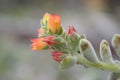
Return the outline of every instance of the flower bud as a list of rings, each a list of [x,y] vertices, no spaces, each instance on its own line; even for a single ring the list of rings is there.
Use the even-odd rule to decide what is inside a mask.
[[[45,13],[41,21],[42,21],[42,26],[47,25],[49,18],[50,18],[50,14],[49,13]]]
[[[62,26],[61,28],[61,23],[60,16],[58,15],[53,14],[45,13],[42,20],[41,21],[41,28],[43,31],[43,33],[48,35],[49,33],[49,35],[52,34],[59,34],[60,35],[63,31]]]
[[[56,62],[60,62],[62,59],[62,57],[64,54],[60,52],[53,50],[51,50],[53,60],[58,61]]]
[[[48,21],[48,27],[51,32],[54,33],[60,32],[61,27],[61,23],[60,16],[59,15],[51,14]]]
[[[55,41],[55,37],[53,36],[48,36],[44,37],[43,43],[44,42],[50,46],[52,46],[52,45],[57,43],[57,41]]]
[[[112,39],[112,45],[114,48],[118,56],[120,57],[120,34],[115,34]]]
[[[102,42],[100,44],[100,55],[102,59],[102,61],[106,62],[107,63],[114,63],[111,53],[110,47],[107,41],[106,40],[102,40]]]
[[[60,69],[66,69],[71,67],[76,64],[77,60],[77,57],[69,55],[65,57],[60,63]]]
[[[69,47],[73,50],[74,48],[74,51],[78,51],[79,47],[78,44],[80,39],[79,36],[76,31],[74,27],[73,26],[69,26],[66,36],[66,40],[69,45]],[[73,52],[73,54],[74,54],[74,53]]]
[[[31,46],[32,46],[32,50],[40,50],[44,49],[48,47],[46,43],[42,41],[45,39],[43,38],[38,38],[30,40],[33,42]]]
[[[71,35],[69,36],[74,37],[74,33],[76,32],[75,28],[73,26],[69,26],[68,31],[68,35]]]
[[[68,40],[73,40],[71,41],[79,40],[79,35],[77,33],[75,28],[73,27],[75,26],[69,26],[67,33],[67,36]]]
[[[98,59],[95,51],[93,47],[89,41],[85,39],[81,39],[80,42],[80,46],[79,46],[81,54],[89,61],[93,62],[94,63],[98,63],[99,60]]]

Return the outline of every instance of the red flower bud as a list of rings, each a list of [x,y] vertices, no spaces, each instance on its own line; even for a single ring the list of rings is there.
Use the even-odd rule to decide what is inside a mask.
[[[58,42],[55,41],[55,37],[53,36],[48,36],[43,38],[45,39],[43,41],[49,45],[50,46]]]
[[[62,59],[63,58],[59,58],[64,54],[62,53],[57,51],[51,50],[53,60],[58,61],[56,62],[60,62]]]
[[[69,26],[68,31],[68,36],[69,34],[72,38],[73,37],[73,33],[76,32],[75,28],[73,26]]]

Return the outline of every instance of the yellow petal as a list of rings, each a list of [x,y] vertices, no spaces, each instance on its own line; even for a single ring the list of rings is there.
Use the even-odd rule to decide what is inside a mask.
[[[46,23],[49,19],[50,15],[49,13],[45,13],[42,20],[42,21],[45,25]]]

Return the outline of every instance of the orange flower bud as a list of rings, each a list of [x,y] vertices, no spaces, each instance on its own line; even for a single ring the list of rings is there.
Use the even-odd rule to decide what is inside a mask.
[[[52,33],[54,33],[58,31],[60,31],[61,24],[60,26],[61,23],[60,18],[60,16],[59,15],[51,14],[48,21],[48,28],[50,29]]]
[[[33,42],[31,46],[32,46],[32,50],[41,50],[47,47],[47,45],[44,41],[43,43],[44,38],[38,38],[30,40]]]

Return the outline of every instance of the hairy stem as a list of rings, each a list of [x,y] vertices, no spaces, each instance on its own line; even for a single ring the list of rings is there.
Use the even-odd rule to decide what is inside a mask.
[[[98,68],[102,70],[107,70],[112,72],[116,72],[120,73],[120,65],[114,64],[108,64],[100,61],[97,63],[93,63],[87,60],[82,56],[79,54],[77,54],[78,60],[78,62],[76,63],[81,64],[81,63],[87,66]]]

